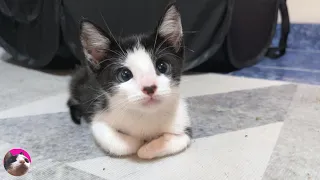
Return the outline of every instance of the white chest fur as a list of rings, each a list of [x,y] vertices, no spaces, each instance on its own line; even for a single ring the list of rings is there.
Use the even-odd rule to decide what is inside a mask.
[[[164,133],[181,134],[185,129],[185,128],[190,126],[190,122],[189,117],[187,112],[187,108],[186,104],[183,99],[179,99],[177,103],[173,103],[162,107],[155,111],[151,112],[146,112],[120,109],[101,113],[96,115],[93,119],[93,121],[102,121],[106,123],[110,127],[121,132],[140,139],[146,139],[146,140],[154,138]]]

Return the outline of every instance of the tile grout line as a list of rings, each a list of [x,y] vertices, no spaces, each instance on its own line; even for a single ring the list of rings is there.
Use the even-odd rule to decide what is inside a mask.
[[[318,50],[309,50],[297,49],[287,48],[287,51],[292,52],[296,52],[307,53],[311,53],[320,54],[320,49]]]
[[[280,67],[273,66],[261,65],[257,65],[252,67],[255,67],[269,69],[275,69],[284,70],[299,71],[303,72],[316,73],[320,73],[320,70],[303,69],[300,68]]]

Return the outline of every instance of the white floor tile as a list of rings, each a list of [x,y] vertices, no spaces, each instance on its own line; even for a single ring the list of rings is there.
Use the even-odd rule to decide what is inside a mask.
[[[122,159],[104,157],[70,163],[68,165],[75,168],[109,180],[130,180],[134,179],[149,180],[179,180],[177,179],[189,180],[257,180],[261,179],[266,168],[270,157],[280,132],[283,123],[276,123],[268,125],[242,130],[204,138],[196,139],[189,149],[178,155],[151,162],[145,161],[138,161],[126,158]]]
[[[36,101],[17,107],[3,111],[0,112],[0,119],[9,118],[19,117],[35,115],[45,114],[61,112],[67,112],[68,110],[66,103],[67,102],[68,94],[66,93],[62,93],[57,95],[49,97]]]
[[[182,81],[181,88],[182,95],[186,97],[198,96],[202,95],[222,93],[241,90],[266,87],[285,84],[285,82],[272,81],[256,79],[245,78],[230,76],[214,74],[205,74],[203,75],[196,75],[184,76]],[[45,97],[39,100],[33,102],[25,103],[20,106],[0,111],[0,119],[7,118],[19,117],[31,115],[37,115],[51,113],[63,112],[67,112],[66,102],[68,97],[67,93],[61,93],[54,96]],[[60,92],[67,92],[67,88],[65,86]]]
[[[6,142],[0,140],[0,159],[3,159],[7,152],[12,149],[14,148],[18,148],[15,146],[13,146],[13,145]]]
[[[215,74],[211,73],[212,74],[194,75],[190,75],[182,77],[181,90],[183,96],[188,97],[205,95],[210,94],[226,93],[229,92],[243,90],[273,86],[287,84],[286,82],[265,80],[249,78],[239,77],[224,75]]]
[[[54,95],[60,92],[65,92],[68,86],[69,76],[60,76],[29,69],[15,65],[5,62],[0,59],[0,111],[6,110],[12,108],[19,106],[41,99]]]

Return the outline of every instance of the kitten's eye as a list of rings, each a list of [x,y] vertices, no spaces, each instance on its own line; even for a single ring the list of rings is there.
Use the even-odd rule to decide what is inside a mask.
[[[117,77],[117,79],[121,82],[125,82],[131,79],[133,76],[132,72],[127,68],[123,68],[118,72]]]
[[[159,72],[163,74],[165,74],[169,72],[170,70],[170,66],[167,62],[163,61],[157,61],[156,63],[156,67]]]
[[[25,162],[28,163],[29,163],[29,161],[26,157],[25,159]]]

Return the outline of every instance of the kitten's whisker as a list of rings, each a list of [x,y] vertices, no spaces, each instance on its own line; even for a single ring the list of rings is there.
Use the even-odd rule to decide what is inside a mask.
[[[107,107],[101,110],[98,115],[98,119],[100,119],[101,115],[105,112],[109,110],[111,111],[116,110],[123,110],[121,111],[122,116],[124,116],[126,112],[127,103],[130,102],[132,103],[139,102],[145,99],[145,98],[142,97],[137,95],[138,96],[133,96],[130,98],[112,103],[113,105],[109,107]],[[162,91],[160,95],[159,96],[163,97],[167,97],[172,95],[181,94],[178,92],[171,91],[167,90],[169,91]],[[118,118],[114,118],[116,119],[112,119],[110,123],[111,123],[112,126]],[[143,114],[142,112],[140,118],[142,118]],[[172,113],[170,114],[169,112],[166,114],[171,115]],[[123,122],[123,117],[121,119]],[[141,133],[143,133],[142,131]]]
[[[95,89],[91,86],[88,86],[86,87],[96,92],[101,93],[101,90],[99,89]]]
[[[116,108],[118,108],[116,107],[127,103],[127,100],[123,100],[121,101],[117,101],[112,103],[112,106],[111,104],[109,108],[108,106],[108,110],[112,110]]]
[[[195,51],[191,49],[186,46],[185,47],[186,49],[194,53]]]
[[[104,88],[108,87],[108,89],[115,88],[113,89],[117,88],[112,86],[115,85],[115,83],[113,82],[103,82],[105,83],[101,84],[102,88]],[[111,86],[112,87],[109,87],[107,86]]]
[[[83,103],[84,104],[89,102],[91,103],[88,105],[88,107],[86,108],[86,111],[91,107],[92,104],[93,104],[93,102],[95,102],[97,99],[104,95],[104,93],[102,93],[95,98],[92,99],[88,101]],[[90,101],[91,101],[91,102]]]
[[[162,54],[160,53],[167,49],[172,48],[174,48],[174,46],[169,46],[167,47],[166,47],[160,50],[157,54],[157,55],[160,54]]]
[[[162,54],[160,53],[167,49],[170,48],[174,48],[174,46],[169,46],[167,47],[166,47],[160,50],[160,52],[157,52],[157,55]],[[195,51],[191,49],[186,46],[180,46],[183,47],[188,50],[192,52],[196,52]]]
[[[99,113],[97,119],[100,119],[101,115],[107,111],[109,110],[111,111],[119,108],[119,105],[121,105],[120,108],[122,108],[126,106],[126,102],[128,101],[124,100],[119,103],[113,105],[109,107],[108,106],[102,109]]]
[[[118,42],[117,41],[110,29],[105,20],[105,19],[102,14],[100,10],[99,12],[100,14],[104,22],[104,23],[106,26],[110,34],[122,52],[124,56],[125,54],[125,53]]]
[[[159,54],[157,53],[164,43],[168,40],[169,40],[169,37],[168,37],[164,39],[157,48],[155,52],[155,54]]]
[[[117,62],[113,62],[109,64],[105,67],[104,68],[102,71],[104,72],[106,70],[111,66],[121,66],[123,65]]]
[[[124,56],[122,55],[120,51],[120,53],[116,51],[114,51],[110,49],[106,50],[114,53],[122,57]]]
[[[183,31],[184,34],[191,34],[199,32],[200,31]]]
[[[98,63],[98,65],[99,65],[107,61],[112,60],[116,60],[118,58],[107,58],[109,59],[105,59]]]
[[[155,37],[155,39],[153,47],[153,52],[155,49],[156,43],[158,36],[158,29]]]
[[[88,100],[84,102],[81,103],[84,104],[85,104],[92,101],[96,100],[100,97],[104,95],[103,91],[102,93],[99,94],[95,97]]]
[[[161,58],[166,55],[171,55],[177,58],[177,59],[181,59],[182,58],[172,53],[168,53],[170,52],[162,54],[157,58]]]

